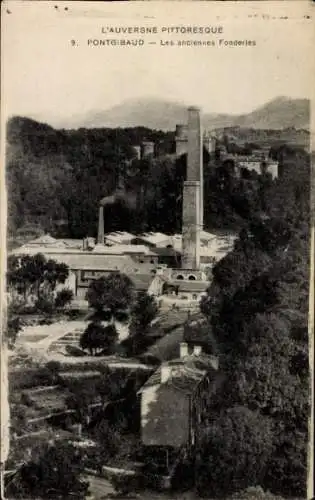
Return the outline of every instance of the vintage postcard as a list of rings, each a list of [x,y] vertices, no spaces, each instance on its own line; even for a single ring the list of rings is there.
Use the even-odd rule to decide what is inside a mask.
[[[200,499],[253,500],[312,499],[313,442],[314,226],[314,180],[311,174],[314,155],[314,116],[311,112],[315,86],[313,49],[315,40],[313,1],[233,2],[79,2],[13,0],[2,2],[1,75],[2,174],[1,181],[1,303],[2,329],[1,368],[1,477],[2,499],[83,499],[196,500]]]

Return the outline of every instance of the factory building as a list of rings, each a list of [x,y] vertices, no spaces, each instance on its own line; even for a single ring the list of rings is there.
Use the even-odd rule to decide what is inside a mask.
[[[218,237],[203,230],[203,161],[204,137],[201,127],[200,109],[191,106],[188,110],[187,125],[177,126],[177,143],[180,152],[187,155],[187,175],[184,182],[183,193],[182,233],[171,235],[155,232],[151,232],[135,235],[124,231],[120,231],[104,234],[104,205],[115,203],[123,194],[123,188],[119,185],[112,195],[104,197],[99,203],[99,215],[97,241],[89,237],[80,242],[79,240],[57,240],[48,235],[44,235],[13,251],[15,255],[43,253],[46,257],[68,264],[70,271],[69,285],[73,290],[77,298],[84,299],[89,283],[94,279],[112,272],[119,271],[130,276],[139,291],[144,289],[165,300],[165,304],[189,307],[189,302],[196,304],[209,286],[209,269],[232,248],[235,236]],[[154,143],[145,140],[140,151],[142,156],[154,155]]]

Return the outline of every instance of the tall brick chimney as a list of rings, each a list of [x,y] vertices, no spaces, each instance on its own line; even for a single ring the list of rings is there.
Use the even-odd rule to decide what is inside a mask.
[[[98,228],[98,232],[97,243],[100,244],[104,244],[104,209],[103,205],[100,205],[99,208],[99,213]]]
[[[199,108],[191,107],[188,110],[188,124],[187,131],[188,141],[187,164],[187,174],[183,189],[183,206],[182,229],[182,267],[185,269],[199,269],[200,265],[200,232],[203,221],[203,162],[202,153],[203,149],[201,127]]]

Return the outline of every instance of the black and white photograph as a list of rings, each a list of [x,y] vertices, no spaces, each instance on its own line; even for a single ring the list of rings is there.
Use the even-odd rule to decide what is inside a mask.
[[[313,496],[313,457],[314,213],[314,136],[313,104],[315,87],[315,63],[312,50],[315,42],[314,5],[309,0],[222,2],[212,1],[126,2],[7,0],[1,4],[1,323],[1,499],[97,500],[114,499],[159,500],[311,500]]]

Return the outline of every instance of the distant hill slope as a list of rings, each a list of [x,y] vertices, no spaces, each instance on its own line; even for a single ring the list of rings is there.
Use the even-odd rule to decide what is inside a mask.
[[[274,129],[295,127],[296,129],[301,128],[309,129],[310,115],[310,101],[307,99],[292,99],[285,97],[278,97],[270,102],[247,115],[239,116],[236,124],[242,127],[267,128]]]
[[[150,99],[131,99],[104,111],[92,111],[87,115],[75,118],[78,127],[127,127],[140,126],[161,130],[174,130],[176,123],[185,123],[187,119],[187,105],[166,100]],[[216,114],[204,114],[203,119],[204,128],[210,129],[235,126],[272,129],[293,128],[309,128],[310,114],[310,103],[308,99],[295,99],[287,97],[278,97],[259,108],[248,114],[240,115]]]

